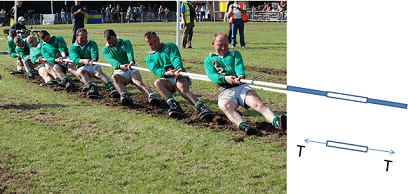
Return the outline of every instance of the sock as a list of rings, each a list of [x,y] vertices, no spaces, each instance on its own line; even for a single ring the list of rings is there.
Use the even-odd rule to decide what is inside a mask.
[[[167,104],[171,104],[169,103],[176,100],[171,96],[169,96],[166,100]]]
[[[240,123],[239,126],[240,128],[242,125],[246,125],[248,123],[244,121]]]
[[[55,78],[57,81],[59,79],[57,75]]]
[[[52,80],[50,80],[46,83],[52,83]]]
[[[88,88],[92,85],[93,85],[92,82],[90,82],[86,84],[87,89]]]
[[[28,74],[32,73],[32,71],[27,71],[27,75]]]
[[[195,103],[195,107],[198,108],[199,106],[203,106],[203,103],[200,101],[198,101]]]
[[[129,93],[128,92],[124,92],[120,95],[124,96],[125,95],[129,95]]]
[[[280,121],[278,116],[276,116],[273,121],[272,124],[273,126],[278,127],[280,126]]]
[[[105,84],[106,86],[109,90],[114,89],[114,85],[111,83],[113,82],[109,82]]]
[[[23,71],[23,69],[18,69],[18,71]]]
[[[156,94],[152,92],[153,93],[151,93],[148,95],[149,97],[153,95],[156,96]]]
[[[61,80],[63,83],[66,83],[67,78],[66,77]]]

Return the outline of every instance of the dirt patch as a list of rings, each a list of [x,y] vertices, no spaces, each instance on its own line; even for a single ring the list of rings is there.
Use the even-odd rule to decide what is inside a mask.
[[[184,115],[176,119],[180,122],[202,130],[209,130],[217,132],[220,131],[230,131],[234,136],[247,137],[246,133],[239,130],[238,127],[231,123],[227,118],[224,113],[215,111],[214,114],[214,118],[210,122],[201,120],[198,115],[198,111],[190,104],[180,104],[185,113]],[[125,107],[125,110],[134,112],[136,110],[140,114],[151,115],[155,117],[159,117],[169,119],[175,119],[169,117],[167,111],[169,107],[165,101],[161,99],[161,104],[156,106],[150,105],[144,95],[138,94],[134,94],[130,96],[135,104]],[[110,98],[109,96],[109,92],[103,84],[97,82],[97,88],[101,96],[99,99],[89,99],[86,97],[86,93],[79,90],[75,92],[69,92],[70,96],[69,99],[84,99],[111,107],[123,106],[118,99]],[[262,132],[261,136],[250,138],[261,138],[268,142],[275,142],[281,139],[286,139],[286,132],[276,130],[271,124],[266,122],[256,123],[249,117],[243,117],[251,126],[255,127]],[[37,85],[40,88],[39,84],[44,82],[39,75],[34,79],[30,80],[26,79],[26,75],[14,75],[22,79],[25,79],[28,83]],[[44,89],[50,90],[55,92],[66,93],[63,87],[56,84],[52,86],[45,86]],[[72,81],[78,88],[82,88],[83,85],[78,78],[70,76]],[[283,144],[287,144],[285,140]],[[215,98],[210,100],[216,100]]]
[[[282,76],[287,76],[287,71],[285,70],[280,70],[267,68],[251,67],[245,67],[245,70],[248,71],[260,72],[273,75]]]
[[[0,194],[3,193],[17,193],[10,188],[12,187],[19,188],[19,189],[25,193],[26,193],[26,189],[27,189],[24,183],[29,181],[31,178],[40,176],[37,171],[23,172],[13,172],[16,167],[10,165],[5,162],[11,158],[15,158],[15,156],[11,155],[0,155]]]

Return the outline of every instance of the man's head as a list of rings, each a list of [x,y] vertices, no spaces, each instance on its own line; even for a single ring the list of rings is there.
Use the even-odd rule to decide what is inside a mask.
[[[36,38],[34,37],[36,36],[31,35],[27,37],[27,43],[32,47],[36,47],[38,44],[38,42]]]
[[[158,51],[161,47],[160,39],[155,32],[151,31],[148,31],[145,35],[144,37],[145,41],[149,47],[152,51]]]
[[[224,33],[220,32],[218,32],[213,36],[213,40],[212,44],[215,49],[217,55],[219,55],[224,56],[228,51],[228,46],[229,42],[227,37]]]
[[[79,28],[76,32],[76,40],[79,45],[84,46],[87,42],[88,38],[87,40],[87,30],[83,28]]]
[[[14,37],[14,41],[13,39],[15,45],[19,47],[23,47],[24,45],[24,40],[19,36]]]
[[[41,30],[39,34],[39,35],[41,39],[42,40],[47,43],[50,43],[51,39],[51,37],[49,33],[45,30]]]
[[[78,6],[80,5],[80,1],[79,0],[75,0],[75,5]]]
[[[16,2],[18,7],[21,7],[23,3],[22,1],[18,1]]]
[[[22,16],[21,15],[18,19],[18,23],[22,25],[24,25],[25,21],[24,17]]]
[[[9,31],[9,37],[13,39],[15,39],[13,38],[17,36],[17,34],[16,30],[12,29]]]
[[[116,38],[117,36],[115,32],[111,29],[107,29],[106,31],[105,29],[104,36],[104,37],[107,42],[110,46],[115,46],[116,44]]]

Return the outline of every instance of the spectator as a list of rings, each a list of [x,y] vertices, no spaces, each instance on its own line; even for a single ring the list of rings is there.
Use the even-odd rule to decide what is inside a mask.
[[[182,18],[183,26],[183,34],[182,47],[180,48],[192,48],[191,43],[192,38],[193,34],[194,20],[195,14],[193,11],[193,7],[192,7],[190,2],[183,1],[181,5],[181,10],[180,10]]]
[[[230,18],[231,27],[232,31],[231,42],[231,48],[235,47],[237,42],[236,40],[237,30],[239,30],[240,38],[240,44],[242,48],[246,47],[245,43],[244,34],[244,22],[243,18],[246,13],[246,4],[242,3],[238,1],[234,1],[234,4],[230,5],[229,9],[227,13],[227,14]]]
[[[110,3],[106,8],[106,23],[108,23],[112,22],[111,17],[111,10],[112,12],[111,8],[112,6]]]
[[[16,2],[17,6],[17,18],[22,17],[24,16],[25,12],[23,7],[23,3],[22,1],[18,1]],[[10,10],[7,15],[12,19],[16,18],[14,16],[14,5]]]
[[[150,4],[149,5],[147,9],[148,12],[152,12],[152,8]]]
[[[6,19],[5,17],[6,15],[6,11],[5,13],[4,9],[1,9],[0,14],[0,26],[4,26],[4,23]]]
[[[65,9],[61,9],[61,20],[62,24],[66,24],[67,23],[66,18],[66,14],[64,10]]]
[[[206,10],[204,4],[202,4],[200,10],[199,14],[200,12],[199,16],[200,14],[200,22],[203,22],[204,20]]]
[[[153,20],[155,20],[155,13],[156,13],[160,12],[158,10],[159,6],[156,4],[155,4],[152,9],[153,13],[154,13],[153,16]]]
[[[231,25],[232,27],[232,23],[228,22],[229,24],[229,29],[227,35],[230,45],[231,43],[232,29]],[[235,1],[229,1],[227,5],[227,11],[228,13],[229,8],[234,2]],[[229,16],[227,14],[225,20],[226,21],[228,21]]]
[[[127,23],[129,23],[132,17],[131,18],[132,14],[132,10],[131,6],[129,6],[126,13],[126,17]]]
[[[134,22],[136,22],[136,19],[138,15],[138,7],[133,7],[132,12],[133,12],[132,15]]]
[[[117,23],[121,23],[121,18],[122,6],[121,8],[119,4],[118,3],[115,10],[116,14],[116,21]]]
[[[18,18],[18,22],[13,25],[10,29],[10,30],[12,29],[16,31],[17,33],[21,33],[22,38],[27,38],[25,37],[29,36],[29,31],[27,31],[27,29],[25,25],[25,21],[24,16],[23,18],[22,16]]]
[[[141,21],[141,23],[143,23],[144,17],[145,8],[142,4],[139,9]]]
[[[199,13],[197,14],[196,15],[195,19],[197,22],[201,22],[200,21],[199,15],[201,14],[199,14],[201,10],[200,9],[199,5],[198,3],[195,7],[195,13]]]
[[[159,21],[162,21],[162,19],[164,23],[165,19],[164,21],[165,12],[164,9],[162,5],[160,5],[160,7],[158,9],[158,13]]]
[[[164,15],[165,19],[164,17],[164,22],[168,22],[169,10],[167,6],[164,11],[165,11],[165,17]]]
[[[71,7],[72,20],[73,26],[72,43],[72,44],[75,43],[76,39],[76,30],[80,28],[84,28],[84,18],[86,13],[82,5],[80,5],[80,1],[76,0],[75,3],[75,5]]]
[[[100,12],[102,15],[102,23],[106,23],[106,10],[104,6],[102,6],[102,8]]]

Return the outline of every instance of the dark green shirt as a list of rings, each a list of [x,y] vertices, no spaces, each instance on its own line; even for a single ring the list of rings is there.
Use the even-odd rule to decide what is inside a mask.
[[[77,67],[82,67],[83,65],[79,63],[79,60],[82,59],[91,59],[91,60],[95,59],[95,61],[98,61],[99,57],[99,52],[98,47],[96,42],[92,40],[88,40],[86,44],[83,46],[80,45],[76,42],[70,46],[69,50],[69,54],[71,59]]]
[[[173,68],[177,70],[177,69],[182,68],[185,73],[185,71],[181,58],[181,56],[178,48],[176,44],[170,42],[168,43],[162,43],[162,45],[160,49],[156,52],[154,51],[150,51],[149,55],[146,57],[146,61],[148,69],[153,73],[162,78],[166,77],[164,74],[169,67],[173,66]]]

